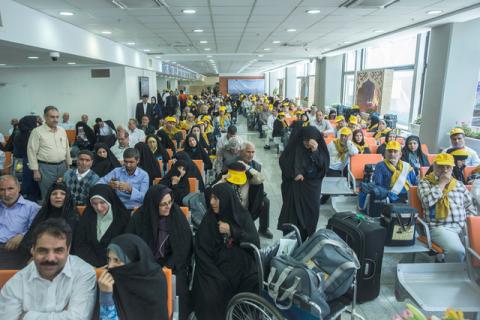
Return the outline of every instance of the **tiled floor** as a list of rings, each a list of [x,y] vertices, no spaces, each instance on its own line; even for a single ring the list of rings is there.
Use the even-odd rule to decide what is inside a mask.
[[[278,156],[274,150],[263,150],[264,143],[263,139],[259,139],[257,132],[246,131],[245,118],[239,116],[238,129],[239,134],[244,140],[253,142],[256,146],[256,152],[255,159],[262,164],[262,170],[267,176],[267,180],[265,188],[271,203],[270,216],[270,228],[274,235],[274,241],[279,239],[281,234],[276,228],[282,202],[280,189],[281,179],[280,169],[278,163]],[[368,320],[386,320],[391,319],[395,314],[400,313],[405,309],[405,302],[398,302],[394,295],[394,284],[395,280],[396,266],[399,260],[404,257],[397,255],[385,255],[383,262],[381,282],[381,292],[378,298],[373,301],[359,305],[357,311]],[[322,228],[326,226],[328,219],[332,216],[334,212],[330,204],[321,205],[318,228]],[[268,245],[273,242],[262,238],[261,239],[262,246]],[[350,319],[350,315],[341,317],[343,319]]]

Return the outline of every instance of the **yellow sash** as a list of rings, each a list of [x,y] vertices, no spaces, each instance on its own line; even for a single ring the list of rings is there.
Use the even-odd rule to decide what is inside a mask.
[[[389,128],[385,129],[381,131],[377,131],[374,136],[374,138],[378,140],[379,139],[383,136],[382,135],[390,131],[391,131],[391,129],[387,129]]]
[[[339,157],[343,163],[345,160],[345,158],[348,151],[348,149],[345,145],[345,147],[341,144],[341,140],[342,139],[338,138],[333,141],[333,142],[339,155]]]
[[[363,146],[358,144],[354,142],[354,144],[359,151],[360,154],[362,154],[366,151],[365,150],[368,146],[365,142]]]
[[[393,173],[391,179],[390,184],[390,188],[392,188],[395,184],[396,182],[403,170],[403,162],[401,161],[398,162],[398,168],[397,168],[391,164],[388,160],[385,159],[384,162],[389,170]],[[407,191],[409,190],[410,186],[407,180],[405,180],[405,182],[404,186]]]
[[[445,187],[442,193],[442,197],[437,202],[435,206],[435,220],[445,220],[448,216],[450,212],[450,206],[448,197],[448,193],[454,189],[457,184],[457,180],[452,177],[450,181]],[[434,185],[438,185],[439,181],[435,177],[433,172],[427,175],[423,178],[429,182]]]
[[[375,130],[373,129],[378,128],[378,124],[379,123],[375,124],[374,125],[367,128],[367,132],[368,130],[369,132]]]

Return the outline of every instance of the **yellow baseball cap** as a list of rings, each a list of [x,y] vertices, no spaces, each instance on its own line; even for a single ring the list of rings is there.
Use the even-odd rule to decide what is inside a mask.
[[[204,121],[202,120],[197,120],[196,123],[198,125],[203,125],[204,123]]]
[[[173,122],[176,123],[177,121],[178,120],[174,117],[168,116],[170,117],[166,117],[165,120],[165,121],[169,122]]]
[[[304,112],[302,110],[298,110],[294,113],[297,115],[302,115]]]
[[[244,185],[247,181],[247,177],[245,168],[239,168],[241,167],[233,164],[232,164],[227,173],[228,173],[229,176],[225,180],[229,182],[236,185]]]
[[[280,112],[279,111],[278,116],[285,116],[286,115],[285,112]]]
[[[352,133],[351,129],[347,127],[343,127],[343,128],[339,130],[339,134],[341,135],[348,136],[352,134]]]
[[[219,109],[219,111],[226,111],[226,106],[220,106]]]
[[[354,105],[350,108],[353,110],[358,110],[361,108],[357,105]]]
[[[459,128],[453,128],[450,132],[450,136],[458,134],[462,134],[464,135],[465,133],[463,129]]]
[[[455,149],[449,152],[447,151],[449,153],[456,159],[459,160],[463,160],[469,157],[470,154],[464,149],[462,148],[457,148],[459,149]]]
[[[454,166],[454,159],[453,155],[446,153],[443,153],[439,154],[435,157],[434,162],[435,164],[440,165]]]
[[[202,120],[207,121],[211,121],[211,116],[207,115],[204,115],[202,118]]]
[[[357,117],[355,116],[350,116],[349,121],[349,123],[353,124],[357,124]]]
[[[388,142],[386,146],[386,150],[394,150],[401,151],[401,146],[399,142],[397,141],[391,141],[389,142]]]
[[[343,120],[345,120],[344,116],[340,115],[335,118],[335,122],[345,121]]]

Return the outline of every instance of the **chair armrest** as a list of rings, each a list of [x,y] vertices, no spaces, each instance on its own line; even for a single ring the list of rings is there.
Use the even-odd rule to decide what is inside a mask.
[[[417,221],[418,225],[422,227],[424,234],[427,240],[427,245],[429,249],[432,249],[432,242],[429,228],[427,223],[420,218],[417,218]]]
[[[293,225],[295,224],[285,223],[279,228],[284,232],[284,236],[289,231],[293,231],[295,235],[297,241],[297,245],[300,246],[302,244],[302,240],[301,236],[300,231],[297,226]]]

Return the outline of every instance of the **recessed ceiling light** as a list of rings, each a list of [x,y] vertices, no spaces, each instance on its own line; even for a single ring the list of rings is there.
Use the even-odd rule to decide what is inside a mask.
[[[343,44],[350,44],[352,42],[350,41],[344,41]]]
[[[202,44],[207,44],[208,42],[209,41],[203,40],[199,42]]]
[[[73,16],[74,14],[75,13],[65,11],[63,12],[58,13],[63,16]]]
[[[196,12],[196,10],[192,9],[184,9],[183,8],[182,13],[187,14],[195,14]]]
[[[136,44],[135,42],[129,42],[125,44],[132,46]]]
[[[263,54],[259,54],[258,57],[264,57],[264,55]]]
[[[176,64],[176,62],[174,61],[171,63]]]
[[[210,48],[204,48],[205,51],[210,51],[212,49]]]
[[[77,63],[75,62],[69,62],[66,64],[70,65],[74,65]]]
[[[1,63],[0,66],[6,66],[6,64]]]
[[[201,33],[205,31],[202,29],[194,29],[193,32],[197,33]]]
[[[444,12],[441,10],[431,10],[426,12],[428,13],[426,14],[433,15],[440,14]]]
[[[268,48],[264,48],[263,50],[266,51],[270,51],[272,49]]]
[[[104,31],[103,31],[100,33],[107,35],[109,35],[113,32],[106,30]]]
[[[379,30],[375,30],[372,32],[377,33],[382,33],[385,31],[380,29]]]
[[[39,57],[37,56],[29,56],[26,58],[33,60],[39,59]]]
[[[190,48],[187,48],[186,51],[190,51]]]
[[[272,41],[273,44],[278,44],[282,42],[278,40],[277,40]]]
[[[212,55],[207,55],[207,58],[212,58]]]
[[[148,49],[143,49],[144,52],[150,52],[152,50]]]
[[[155,56],[155,58],[159,59],[163,58],[160,56]]]
[[[317,9],[313,9],[309,10],[304,11],[308,14],[317,14],[321,12],[321,10]]]
[[[291,29],[288,29],[285,31],[290,32],[296,32],[297,30],[293,28],[289,28]]]

